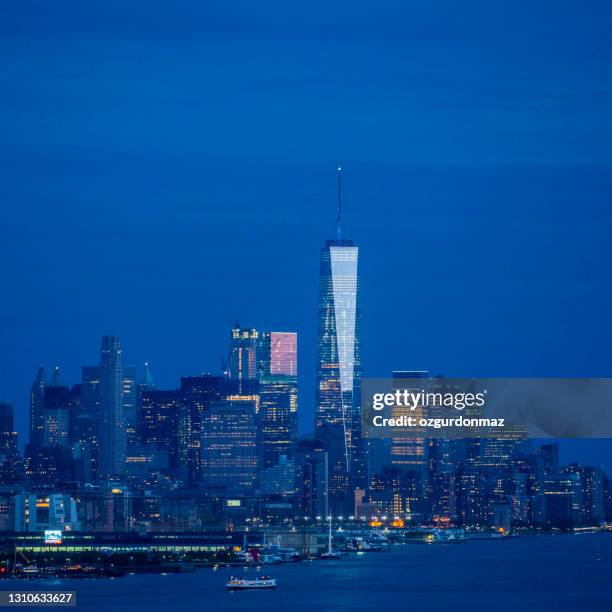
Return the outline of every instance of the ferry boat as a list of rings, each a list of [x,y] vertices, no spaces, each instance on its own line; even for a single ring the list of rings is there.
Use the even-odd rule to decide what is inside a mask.
[[[272,589],[277,587],[276,579],[267,576],[263,576],[252,579],[231,576],[227,581],[226,584],[227,589],[232,590],[264,589]]]
[[[39,578],[42,574],[42,570],[35,565],[37,564],[29,564],[31,565],[24,566],[16,565],[13,573],[13,577],[18,576],[28,578]]]

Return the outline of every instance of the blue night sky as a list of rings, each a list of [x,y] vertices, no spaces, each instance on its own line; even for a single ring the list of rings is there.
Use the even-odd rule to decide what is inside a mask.
[[[263,329],[299,332],[302,432],[312,428],[319,247],[334,233],[336,164],[344,166],[345,232],[361,246],[363,359],[367,376],[387,376],[392,369],[425,369],[451,376],[612,376],[611,192],[612,188],[612,4],[604,2],[506,2],[311,2],[307,3],[97,2],[54,3],[4,0],[0,6],[0,262],[0,398],[15,402],[21,439],[25,441],[29,387],[38,364],[61,366],[66,383],[79,382],[81,364],[97,363],[102,334],[120,335],[127,364],[150,360],[159,387],[175,387],[181,375],[218,370],[227,349],[230,320]],[[602,463],[612,472],[612,443],[566,443],[562,459]]]

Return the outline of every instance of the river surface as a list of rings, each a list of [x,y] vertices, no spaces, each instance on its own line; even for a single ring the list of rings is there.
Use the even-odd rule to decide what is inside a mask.
[[[583,535],[532,536],[495,540],[474,540],[459,544],[415,544],[394,546],[390,552],[351,555],[340,560],[308,562],[263,567],[259,570],[221,569],[198,569],[196,573],[130,576],[116,579],[4,583],[3,590],[17,587],[26,590],[73,590],[77,592],[77,610],[106,611],[232,611],[239,610],[277,612],[288,610],[328,610],[333,611],[390,610],[394,611],[447,610],[556,610],[612,610],[612,534],[587,534]],[[230,574],[246,576],[267,574],[278,579],[278,589],[265,591],[227,592],[224,581]]]

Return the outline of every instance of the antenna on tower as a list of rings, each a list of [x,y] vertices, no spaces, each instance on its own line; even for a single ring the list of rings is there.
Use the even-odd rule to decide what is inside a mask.
[[[337,168],[337,236],[338,240],[341,240],[342,234],[341,229],[342,213],[341,190],[342,167],[339,165]]]

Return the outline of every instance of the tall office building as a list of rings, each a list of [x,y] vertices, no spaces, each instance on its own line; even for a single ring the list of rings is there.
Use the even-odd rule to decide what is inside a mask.
[[[297,440],[297,334],[290,332],[261,332],[255,329],[241,328],[237,325],[231,330],[230,349],[226,386],[228,395],[235,398],[248,398],[254,396],[258,398],[260,437],[262,448],[262,467],[267,468],[275,466],[282,455],[291,456]]]
[[[560,527],[572,527],[580,524],[582,519],[582,494],[581,479],[579,474],[571,471],[561,473],[545,475],[544,484],[544,498],[545,516],[547,523]]]
[[[70,424],[71,416],[74,412],[73,404],[80,404],[80,387],[70,389],[60,383],[58,377],[55,384],[51,384],[46,388],[44,402],[44,429],[43,444],[46,446],[69,446],[70,442]]]
[[[225,389],[225,380],[221,377],[208,374],[203,375],[182,377],[180,389],[189,420],[188,465],[188,477],[191,482],[201,482],[202,474],[201,442],[202,434],[202,423],[204,415],[209,408],[211,402],[220,399]]]
[[[404,471],[410,471],[418,473],[423,479],[427,469],[427,442],[422,431],[418,428],[414,428],[415,434],[407,437],[394,436],[391,442],[391,464]],[[414,371],[402,370],[392,372],[394,389],[406,389],[416,392],[420,391],[427,380],[429,375],[427,371]],[[417,406],[415,410],[402,406],[395,406],[392,411],[392,417],[412,416],[418,418],[423,416],[423,408]]]
[[[263,470],[261,476],[261,492],[264,496],[288,498],[292,498],[295,494],[296,489],[295,476],[295,463],[293,459],[288,459],[286,455],[281,455],[276,464]]]
[[[123,409],[125,421],[127,447],[135,447],[138,443],[139,402],[140,395],[137,380],[137,370],[135,366],[124,366],[123,371],[122,398],[123,396]]]
[[[167,453],[169,468],[182,471],[180,476],[186,480],[190,458],[191,422],[188,407],[180,390],[158,390],[142,391],[142,400],[140,429],[140,438],[144,446],[156,451],[162,451]]]
[[[257,359],[259,364],[258,368],[260,375],[279,375],[297,377],[297,334],[293,332],[262,332],[260,336]]]
[[[234,495],[240,497],[253,496],[257,487],[260,464],[257,396],[233,396],[228,399],[212,401],[204,417],[202,427],[202,454],[204,483],[211,492],[217,491],[221,496]]]
[[[428,440],[428,488],[427,492],[428,504],[428,516],[435,524],[446,525],[450,524],[456,519],[456,484],[455,480],[456,466],[455,460],[456,456],[456,440],[439,438]]]
[[[298,402],[296,377],[283,375],[268,375],[261,378],[259,387],[260,409],[259,419],[260,423],[263,467],[268,468],[278,464],[279,458],[284,455],[292,457],[297,441],[297,408]]]
[[[53,488],[58,482],[74,480],[75,473],[70,444],[71,433],[70,426],[71,419],[80,405],[81,397],[80,385],[71,389],[62,383],[59,367],[56,366],[50,383],[45,385],[42,397],[42,418],[37,421],[42,423],[42,441],[39,435],[35,435],[36,443],[26,444],[25,457],[25,472],[32,486],[44,488]],[[33,387],[33,398],[38,394]]]
[[[77,444],[80,449],[80,453],[85,459],[83,463],[87,468],[86,480],[91,481],[97,480],[98,472],[99,449],[98,424],[100,412],[100,366],[83,366],[81,377],[81,409],[73,421],[71,419],[72,438],[73,444]]]
[[[34,448],[41,446],[43,444],[44,430],[44,393],[46,384],[44,367],[40,366],[37,371],[35,379],[32,383],[30,397],[30,445]]]
[[[229,356],[227,374],[232,393],[241,395],[257,392],[257,381],[259,374],[258,348],[260,344],[260,334],[256,329],[242,328],[237,324],[231,329]]]
[[[364,485],[364,467],[361,432],[361,396],[360,317],[358,259],[358,248],[351,240],[343,239],[341,229],[340,168],[338,168],[338,230],[336,239],[327,241],[320,254],[320,285],[318,315],[318,333],[316,387],[316,437],[322,442],[329,457],[329,494],[330,508],[333,514],[351,512],[354,500],[353,489]]]
[[[585,524],[594,525],[601,524],[605,518],[604,483],[604,474],[602,468],[598,467],[588,467],[577,463],[573,463],[563,468],[562,472],[567,474],[571,473],[580,476],[581,498],[581,519]]]
[[[288,332],[262,332],[257,353],[259,368],[260,421],[263,468],[275,466],[283,455],[292,457],[297,441],[297,421],[298,399],[297,374],[297,334]]]
[[[320,442],[312,440],[303,440],[298,443],[295,453],[295,457],[297,508],[299,515],[307,518],[326,517],[329,511],[328,500],[328,455]]]
[[[100,417],[98,422],[99,426],[99,475],[103,477],[115,477],[120,476],[125,472],[126,438],[125,423],[123,401],[123,376],[122,351],[119,339],[113,336],[104,336],[102,340],[100,368]]]
[[[62,482],[73,481],[75,476],[73,459],[70,444],[70,418],[75,408],[80,402],[80,386],[72,389],[62,384],[59,367],[55,366],[51,381],[45,386],[43,397],[43,409],[42,413],[43,433],[42,443],[26,445],[25,471],[31,486],[42,489],[52,489]]]
[[[22,475],[22,468],[19,455],[17,443],[17,434],[14,430],[14,409],[13,405],[7,402],[0,402],[0,486],[14,485],[19,481]]]
[[[9,455],[17,453],[17,434],[14,429],[14,408],[12,404],[7,402],[0,402],[0,455]]]
[[[376,510],[376,514],[380,514],[403,515],[412,511],[407,495],[407,485],[402,481],[406,478],[402,471],[394,467],[387,466],[379,472],[372,475],[369,485],[369,502]]]

